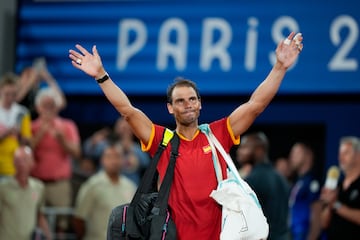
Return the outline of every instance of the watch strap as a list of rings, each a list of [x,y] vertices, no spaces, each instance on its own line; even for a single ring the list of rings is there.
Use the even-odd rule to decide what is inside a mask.
[[[109,79],[109,75],[106,71],[105,73],[106,74],[102,77],[98,79],[95,80],[100,84],[104,82]]]

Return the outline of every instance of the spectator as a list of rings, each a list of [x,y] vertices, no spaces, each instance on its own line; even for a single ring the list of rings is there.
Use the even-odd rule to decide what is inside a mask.
[[[253,164],[252,161],[253,157],[254,157],[252,152],[250,151],[251,149],[250,148],[242,147],[241,148],[240,146],[236,148],[236,152],[235,157],[239,167],[238,171],[240,176],[244,179],[249,175],[252,169]]]
[[[320,216],[321,208],[321,204],[319,200],[320,192],[320,183],[313,172],[314,162],[314,153],[310,146],[304,143],[296,142],[292,147],[289,154],[290,168],[297,175],[297,180],[292,188],[289,200],[291,222],[290,220],[291,231],[293,240],[315,240],[319,238],[321,234]]]
[[[32,128],[33,138],[32,145],[34,150],[35,160],[35,166],[31,175],[41,180],[45,183],[45,202],[47,206],[62,207],[70,207],[72,203],[72,189],[71,185],[72,169],[72,160],[80,158],[80,138],[76,124],[70,119],[63,118],[59,116],[61,104],[61,99],[57,92],[49,88],[43,88],[37,94],[35,100],[36,109],[39,116],[32,123]],[[68,225],[65,217],[59,219],[57,227],[60,232],[67,230]]]
[[[29,176],[32,167],[34,163],[31,149],[27,146],[22,146],[17,149],[14,154],[14,163],[16,171],[15,176],[0,181],[0,238],[6,240],[29,240],[37,225],[45,234],[47,240],[51,239],[51,235],[46,218],[41,211],[43,204],[44,186],[40,181]]]
[[[268,157],[269,144],[267,138],[264,133],[260,132],[247,134],[242,137],[238,152],[242,153],[243,156],[247,155],[246,159],[252,166],[251,170],[245,179],[257,195],[269,224],[269,240],[285,240],[289,239],[288,218],[288,207],[289,187],[284,177],[282,176],[275,170]]]
[[[118,205],[130,202],[136,190],[136,187],[134,183],[126,177],[119,175],[121,169],[124,156],[124,152],[120,145],[110,144],[104,151],[101,158],[102,168],[100,171],[88,179],[81,187],[78,195],[76,201],[74,217],[74,228],[79,240],[93,240],[106,239],[107,227],[107,220],[112,209]]]
[[[18,77],[12,73],[6,73],[0,81],[0,177],[11,176],[15,174],[15,168],[13,163],[14,153],[18,146],[23,143],[28,144],[31,137],[31,120],[29,112],[27,108],[16,103],[16,94],[18,90]]]
[[[124,162],[122,170],[123,174],[128,177],[135,182],[136,185],[139,185],[142,175],[144,171],[150,162],[150,158],[148,154],[143,152],[139,144],[134,141],[134,136],[130,127],[127,121],[121,116],[116,122],[114,128],[114,137],[113,135],[114,140],[123,147],[124,151]]]
[[[339,165],[345,177],[338,183],[338,189],[323,188],[321,194],[321,199],[325,204],[322,213],[322,224],[326,231],[328,240],[337,240],[342,239],[351,240],[355,240],[359,239],[360,233],[360,139],[353,136],[345,137],[340,139],[339,154]]]

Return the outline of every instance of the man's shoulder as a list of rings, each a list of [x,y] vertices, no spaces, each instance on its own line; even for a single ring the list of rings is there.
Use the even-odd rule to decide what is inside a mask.
[[[123,175],[120,175],[120,182],[123,187],[135,189],[137,188],[136,184],[129,178]]]
[[[12,106],[12,110],[13,109],[17,111],[20,111],[26,113],[30,112],[29,111],[29,110],[26,106],[16,102],[14,102]]]
[[[271,179],[284,179],[275,169],[271,164],[272,163],[265,162],[263,163],[259,163],[255,165],[247,178],[248,180],[248,178],[252,180],[261,182],[265,182]]]
[[[14,116],[19,116],[19,115],[21,116],[30,115],[30,113],[27,107],[25,107],[25,106],[15,102],[15,103],[12,104],[10,110],[6,112],[16,115]]]
[[[320,184],[319,176],[318,178],[313,172],[309,172],[304,175],[304,176],[299,179],[302,181],[303,181],[304,185],[310,185],[316,183]]]
[[[90,196],[88,195],[96,195],[99,191],[105,187],[106,183],[104,176],[101,170],[101,172],[96,173],[88,178],[80,187],[78,197],[81,196],[82,200],[85,196],[88,197]]]
[[[6,187],[11,185],[12,186],[15,182],[16,184],[15,178],[13,177],[4,177],[0,179],[0,188],[6,188]]]
[[[356,179],[355,180],[351,185],[356,189],[359,189],[360,191],[360,174],[359,177]],[[342,181],[344,180],[343,178]]]
[[[84,182],[83,186],[91,187],[95,187],[102,184],[106,182],[106,176],[103,170],[100,171],[91,176]]]

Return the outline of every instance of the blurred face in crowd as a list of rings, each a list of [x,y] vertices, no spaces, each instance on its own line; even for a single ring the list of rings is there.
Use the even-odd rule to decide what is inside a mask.
[[[127,121],[123,118],[119,118],[116,122],[115,127],[115,133],[119,136],[133,136],[133,134],[130,126]]]
[[[291,148],[289,156],[289,162],[291,170],[297,172],[302,166],[304,159],[305,151],[304,147],[300,144],[296,144]]]
[[[275,165],[276,170],[281,174],[287,178],[290,177],[291,173],[290,174],[289,164],[288,160],[285,158],[280,158],[276,160]]]
[[[338,156],[340,168],[345,172],[349,171],[350,170],[358,165],[360,165],[356,163],[357,156],[358,152],[357,154],[350,142],[345,142],[341,144],[340,145],[339,150],[339,154]]]
[[[2,107],[6,108],[10,108],[13,103],[15,102],[16,98],[17,89],[18,89],[16,84],[6,84],[0,88],[0,96]]]
[[[251,139],[247,137],[245,137],[241,139],[241,143],[237,150],[236,155],[237,155],[237,159],[240,164],[244,164],[249,163],[254,164],[256,159],[255,150],[255,146]]]
[[[122,166],[123,156],[123,151],[121,147],[119,146],[113,145],[106,148],[103,153],[101,159],[102,164],[105,171],[107,173],[111,176],[115,176],[119,174],[120,171]]]
[[[49,96],[43,96],[40,101],[38,105],[37,104],[37,109],[38,113],[41,117],[50,119],[56,117],[58,114],[59,109],[58,108],[54,99],[55,98],[53,98]]]
[[[171,97],[172,101],[171,103],[168,103],[168,109],[169,113],[173,115],[177,123],[185,126],[189,126],[193,124],[197,124],[197,121],[200,114],[201,106],[201,102],[197,95],[195,90],[191,87],[187,86],[178,86],[173,89]]]

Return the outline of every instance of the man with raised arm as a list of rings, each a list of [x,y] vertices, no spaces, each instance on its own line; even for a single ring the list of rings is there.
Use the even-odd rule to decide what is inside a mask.
[[[202,106],[199,92],[194,82],[186,79],[178,79],[168,88],[167,97],[167,106],[169,113],[174,116],[176,123],[176,131],[180,138],[179,155],[176,162],[174,177],[168,203],[171,211],[172,217],[176,225],[178,239],[197,239],[218,240],[221,228],[221,206],[214,201],[209,195],[217,186],[217,181],[213,164],[211,151],[206,136],[198,130],[198,120]],[[240,105],[227,117],[210,123],[210,128],[223,146],[228,152],[234,144],[239,144],[240,135],[246,131],[260,113],[266,108],[277,92],[287,70],[296,60],[303,46],[301,34],[295,40],[295,33],[291,33],[286,39],[278,44],[276,51],[277,60],[271,71],[266,78],[257,88],[246,103]],[[74,67],[81,70],[96,80],[107,98],[120,114],[127,120],[136,136],[141,142],[144,151],[148,151],[153,156],[162,137],[164,127],[154,123],[141,111],[132,105],[125,93],[113,82],[102,64],[101,57],[94,45],[91,53],[81,46],[76,44],[78,51],[70,50],[69,55]],[[167,148],[159,161],[158,168],[160,180],[164,178],[171,148]],[[226,169],[226,162],[219,156],[223,174],[225,177]]]

